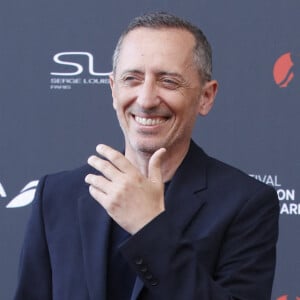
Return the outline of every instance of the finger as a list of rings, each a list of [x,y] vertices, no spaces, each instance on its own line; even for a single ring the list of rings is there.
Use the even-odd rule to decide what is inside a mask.
[[[111,162],[103,159],[93,155],[87,159],[88,164],[103,174],[107,179],[112,180],[112,179],[117,177],[120,172],[120,170],[115,167]]]
[[[106,145],[102,144],[101,144],[96,147],[97,152],[101,155],[107,159],[118,169],[122,172],[125,173],[126,171],[126,173],[133,168],[133,167],[130,162],[126,159],[124,155],[118,151]]]
[[[85,178],[85,182],[89,184],[94,188],[100,191],[105,194],[108,194],[111,187],[111,182],[104,177],[91,174],[88,174]]]
[[[100,190],[91,185],[89,187],[89,192],[92,197],[105,209],[106,209],[107,203],[107,195]]]
[[[160,148],[152,155],[149,161],[148,172],[148,178],[153,182],[159,182],[159,183],[163,181],[162,176],[161,165],[162,159],[166,151],[166,149],[164,148]]]

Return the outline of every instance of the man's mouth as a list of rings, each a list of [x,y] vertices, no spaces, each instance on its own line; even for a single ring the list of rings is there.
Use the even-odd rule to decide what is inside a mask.
[[[135,116],[135,121],[140,124],[146,126],[153,126],[161,124],[166,121],[166,119],[161,117],[147,118],[143,117]]]

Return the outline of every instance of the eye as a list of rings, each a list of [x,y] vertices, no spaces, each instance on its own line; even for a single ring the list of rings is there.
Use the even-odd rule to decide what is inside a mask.
[[[130,81],[135,80],[135,77],[133,76],[127,76],[122,79],[125,81]]]
[[[179,83],[175,80],[171,78],[162,78],[160,81],[163,86],[164,87],[168,89],[172,89],[170,90],[177,89],[179,87]]]
[[[126,75],[124,75],[121,79],[122,83],[127,86],[134,86],[140,83],[141,82],[141,78],[139,78],[139,76],[128,74]]]

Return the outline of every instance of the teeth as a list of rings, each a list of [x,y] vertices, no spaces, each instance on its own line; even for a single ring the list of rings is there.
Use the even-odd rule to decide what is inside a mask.
[[[139,124],[149,126],[157,125],[162,123],[163,121],[163,119],[159,118],[144,118],[136,116],[135,115],[135,119]]]

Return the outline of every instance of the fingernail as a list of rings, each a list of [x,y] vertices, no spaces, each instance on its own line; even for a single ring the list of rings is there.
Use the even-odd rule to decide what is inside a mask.
[[[87,161],[89,165],[90,163],[91,165],[91,162],[93,158],[94,157],[90,156]]]
[[[104,145],[100,144],[99,145],[98,144],[96,148],[97,152],[101,152],[103,147],[102,146]]]
[[[85,178],[85,182],[88,183],[89,183],[88,180],[89,182],[88,178],[89,180],[89,176],[88,174]]]

